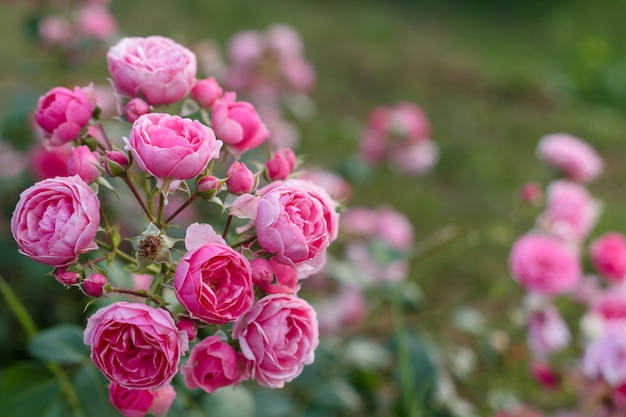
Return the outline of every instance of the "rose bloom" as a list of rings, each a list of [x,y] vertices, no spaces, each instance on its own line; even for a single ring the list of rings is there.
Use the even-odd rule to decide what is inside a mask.
[[[162,113],[149,113],[141,116],[133,124],[129,138],[125,139],[126,143],[125,149],[129,150],[141,169],[161,180],[166,179],[182,180],[194,178],[205,170],[210,160],[218,158],[222,142],[216,139],[213,130],[198,121]]]
[[[242,353],[250,363],[251,375],[260,385],[271,388],[281,388],[300,374],[304,366],[314,362],[314,351],[319,342],[318,335],[318,326],[315,310],[305,301],[295,296],[282,294],[273,294],[260,299],[250,311],[234,325],[232,337],[238,339]]]
[[[76,19],[76,25],[79,33],[87,38],[91,38],[103,41],[113,37],[116,33],[118,29],[115,19],[106,7],[97,5],[86,5],[81,8],[77,14]]]
[[[212,112],[211,119],[213,127],[218,138],[225,142],[233,152],[240,154],[246,151],[257,147],[263,143],[269,136],[270,132],[260,118],[253,105],[248,102],[242,101],[236,101],[236,95],[232,92],[227,92],[215,104]]]
[[[71,151],[67,161],[67,172],[68,176],[78,175],[81,179],[87,183],[95,182],[99,178],[101,173],[99,168],[100,164],[98,158],[97,153],[91,151],[87,145],[81,145],[73,148]]]
[[[189,50],[170,39],[159,36],[127,37],[122,39],[110,49],[107,55],[108,68],[116,87],[118,93],[132,97],[143,97],[150,105],[170,104],[180,100],[189,94],[196,81],[197,64],[195,55]]]
[[[84,343],[91,346],[91,359],[109,380],[129,389],[153,389],[168,385],[177,372],[180,357],[188,348],[187,334],[183,331],[178,330],[172,318],[167,311],[151,307],[142,303],[118,302],[97,310],[88,320],[84,334]]]
[[[189,311],[190,317],[212,324],[222,324],[239,319],[252,305],[254,298],[252,279],[252,272],[248,260],[238,252],[226,245],[219,243],[207,243],[189,250],[181,259],[176,268],[174,278],[174,288],[176,296],[182,305]]]
[[[539,142],[537,149],[537,156],[551,166],[559,170],[573,180],[587,183],[595,180],[604,169],[604,163],[593,147],[586,142],[569,134],[561,133],[545,135]]]
[[[109,386],[109,399],[112,405],[125,417],[143,417],[149,412],[157,417],[165,417],[167,414],[176,395],[174,388],[170,385],[165,385],[155,390],[145,389],[128,389],[121,386],[115,382],[111,382]]]
[[[241,353],[236,352],[234,348],[221,340],[219,336],[213,335],[204,339],[192,348],[189,359],[186,365],[181,367],[181,371],[184,376],[185,383],[190,389],[200,388],[208,393],[212,393],[218,389],[225,386],[236,385],[245,377],[246,373],[243,365]]]
[[[41,180],[49,178],[53,178],[58,176],[63,177],[67,176],[67,163],[70,153],[73,148],[71,142],[61,146],[56,146],[48,148],[43,144],[38,144],[31,148],[28,155],[29,163],[29,169],[32,176],[37,180]]]
[[[55,87],[43,96],[39,98],[38,105],[38,109],[35,114],[35,120],[45,133],[49,140],[50,145],[59,146],[78,138],[80,132],[88,123],[96,106],[95,99],[95,93],[92,87],[91,86],[84,88],[76,87],[72,90],[62,87]]]
[[[599,212],[599,207],[588,191],[585,187],[577,183],[565,180],[557,180],[549,184],[546,194],[546,206],[544,212],[539,215],[539,222],[542,227],[551,234],[578,242],[585,238],[590,232],[595,225]]]
[[[280,182],[274,182],[258,191],[261,198],[257,205],[255,225],[258,241],[264,250],[275,255],[274,259],[282,263],[293,264],[297,266],[301,273],[301,278],[309,275],[320,270],[325,261],[325,252],[330,243],[337,238],[339,218],[333,201],[324,189],[308,181],[296,179]]]
[[[99,209],[100,205],[98,198],[93,190],[77,176],[70,177],[58,177],[40,181],[22,192],[11,221],[11,230],[21,253],[36,261],[55,267],[66,266],[76,261],[80,254],[97,249],[94,239],[99,227],[100,215]]]
[[[513,245],[509,257],[509,268],[514,279],[519,282],[522,287],[529,291],[546,295],[553,295],[573,290],[579,282],[581,277],[581,267],[577,257],[559,238],[535,233],[529,233],[518,238]]]
[[[626,238],[622,233],[616,232],[609,232],[599,237],[591,242],[590,249],[591,260],[595,270],[609,281],[614,283],[623,281],[626,276]]]
[[[428,139],[415,142],[410,142],[393,147],[390,151],[389,158],[389,167],[400,174],[413,175],[418,176],[427,174],[432,170],[439,158],[439,148],[433,140]]]
[[[603,332],[589,343],[585,348],[581,362],[581,369],[584,375],[590,378],[600,378],[613,387],[626,383],[626,323],[623,321],[615,321],[606,326]]]
[[[529,347],[534,356],[540,358],[544,358],[551,354],[559,351],[568,346],[571,336],[569,329],[556,308],[550,305],[531,313],[528,322],[527,334]]]

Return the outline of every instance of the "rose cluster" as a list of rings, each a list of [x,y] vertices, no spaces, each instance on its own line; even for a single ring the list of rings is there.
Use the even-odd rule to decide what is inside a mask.
[[[111,402],[126,416],[165,415],[175,396],[171,381],[180,370],[188,387],[210,392],[251,378],[266,387],[279,388],[299,375],[305,365],[312,363],[319,337],[316,311],[298,295],[299,281],[322,270],[329,245],[337,238],[340,223],[335,201],[323,187],[295,173],[299,162],[290,148],[270,149],[267,160],[254,164],[244,159],[246,152],[266,144],[270,132],[251,103],[237,100],[235,91],[225,91],[214,78],[197,79],[196,54],[173,40],[159,36],[122,38],[107,54],[107,63],[121,113],[111,118],[128,124],[127,134],[119,139],[107,133],[108,120],[101,119],[100,104],[90,87],[56,87],[41,97],[35,117],[48,148],[68,147],[67,175],[45,178],[23,192],[12,216],[11,230],[22,254],[54,268],[53,275],[62,285],[78,287],[88,296],[102,298],[104,303],[87,321],[83,342],[90,346],[93,363],[108,378]],[[192,219],[181,240],[169,235],[177,220],[192,205],[219,205],[226,218]],[[124,225],[129,219],[111,219],[115,195],[129,196],[137,208],[132,224],[144,223],[144,232],[134,236]],[[145,281],[130,288],[109,277],[109,266],[120,262],[129,264],[133,278]],[[164,105],[178,104],[195,110],[183,115],[163,111]],[[183,200],[173,211],[172,203]]]
[[[542,137],[537,148],[537,156],[560,176],[548,184],[544,191],[538,185],[530,183],[521,188],[520,198],[526,203],[530,203],[540,209],[535,218],[535,227],[515,240],[509,255],[509,267],[511,275],[527,293],[524,302],[528,346],[531,359],[530,371],[543,386],[553,389],[559,388],[566,377],[579,391],[578,410],[586,410],[584,415],[621,416],[626,397],[626,304],[626,236],[620,231],[611,230],[592,236],[600,211],[598,202],[589,192],[587,184],[596,179],[603,169],[603,161],[590,144],[569,134],[553,134]],[[581,307],[580,324],[582,335],[578,360],[574,364],[560,360],[556,354],[572,347],[573,334],[560,309],[559,297],[567,299]],[[585,264],[592,268],[591,272],[585,272]],[[583,415],[573,411],[571,415]],[[511,410],[510,415],[519,415]]]

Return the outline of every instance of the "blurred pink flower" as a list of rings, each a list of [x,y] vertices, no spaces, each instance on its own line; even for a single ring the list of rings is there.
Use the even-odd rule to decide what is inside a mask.
[[[429,139],[416,142],[412,142],[392,147],[389,156],[389,163],[391,168],[398,173],[418,176],[426,174],[432,170],[439,158],[439,149],[437,145],[434,141]]]
[[[117,33],[118,28],[114,17],[105,6],[99,5],[86,5],[79,10],[76,17],[76,24],[78,32],[87,38],[91,38],[102,41],[110,39]]]
[[[592,263],[597,272],[610,282],[614,283],[623,281],[626,276],[626,236],[619,232],[610,232],[602,235],[591,242],[589,249]]]
[[[605,326],[604,331],[594,339],[590,341],[585,348],[581,362],[581,370],[588,378],[599,378],[614,387],[616,387],[626,383],[626,322],[622,321],[614,321]]]
[[[70,153],[73,148],[70,142],[62,146],[47,147],[42,144],[36,145],[29,150],[29,169],[36,180],[42,180],[48,178],[53,178],[59,176],[63,177],[67,175],[67,162]]]
[[[25,155],[15,150],[9,142],[0,139],[0,179],[5,178],[13,178],[25,172],[27,167],[27,159]]]
[[[551,166],[562,172],[571,179],[586,183],[593,181],[600,175],[604,168],[604,163],[593,147],[586,142],[574,136],[564,133],[548,134],[540,139],[537,149],[537,154],[539,158]]]
[[[52,45],[66,45],[71,43],[73,34],[72,26],[69,20],[60,16],[46,16],[39,21],[38,28],[39,35],[45,44]]]
[[[557,309],[553,305],[549,305],[531,312],[528,320],[527,337],[529,348],[535,358],[544,359],[554,353],[562,350],[568,346],[570,342],[571,336],[570,330]]]

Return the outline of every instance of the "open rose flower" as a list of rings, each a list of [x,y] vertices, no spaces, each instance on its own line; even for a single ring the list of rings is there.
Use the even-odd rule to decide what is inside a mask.
[[[47,265],[58,267],[69,265],[78,259],[79,254],[98,249],[94,239],[99,227],[100,215],[99,211],[100,205],[98,198],[92,189],[76,175],[71,177],[58,177],[40,181],[22,192],[11,221],[11,231],[22,253],[32,259]]]
[[[295,296],[282,294],[274,294],[265,297],[257,302],[250,312],[234,325],[232,336],[238,340],[243,354],[250,363],[251,375],[260,385],[271,388],[281,388],[300,374],[304,366],[314,362],[314,351],[318,344],[318,324],[315,311],[306,301]]]
[[[62,87],[55,87],[39,99],[37,112],[35,114],[35,119],[37,123],[43,130],[49,140],[50,145],[57,146],[62,145],[78,138],[81,131],[88,123],[96,106],[95,92],[92,86],[84,88],[76,87],[72,90]]]
[[[212,324],[222,324],[237,320],[251,307],[254,300],[252,281],[252,272],[248,260],[242,255],[230,247],[220,243],[207,243],[189,250],[181,259],[176,267],[174,279],[174,288],[176,296],[183,306],[189,311],[190,317]]]
[[[594,267],[598,272],[610,282],[614,283],[621,282],[626,278],[626,238],[622,233],[616,232],[609,232],[599,237],[591,242],[590,249],[591,260]]]
[[[600,175],[604,168],[604,163],[593,147],[585,141],[571,135],[563,133],[548,134],[540,139],[537,149],[537,156],[551,166],[562,172],[571,179],[586,183],[593,181]]]
[[[509,257],[509,265],[512,276],[528,291],[546,295],[553,295],[573,290],[581,280],[581,268],[580,263],[575,253],[558,238],[534,233],[529,233],[517,239],[512,248]]]
[[[188,349],[188,341],[186,332],[178,330],[171,316],[165,310],[154,308],[142,303],[118,302],[97,310],[88,320],[84,334],[84,343],[91,346],[91,359],[109,380],[129,389],[153,389],[168,385],[177,372],[181,355]]]
[[[109,386],[109,399],[112,405],[125,417],[143,417],[149,412],[157,417],[165,417],[167,414],[176,395],[174,388],[170,385],[165,385],[155,390],[145,389],[128,389],[121,386],[115,382],[111,382]]]
[[[170,104],[180,100],[189,94],[196,81],[197,64],[195,55],[188,49],[168,38],[157,36],[147,37],[127,37],[122,39],[110,49],[107,55],[108,69],[113,79],[118,93],[132,97],[141,97],[151,105]]]
[[[185,383],[190,389],[200,388],[208,393],[212,393],[219,388],[232,385],[237,385],[246,375],[241,353],[236,352],[234,348],[221,340],[219,336],[214,335],[204,339],[192,348],[189,359],[186,365],[181,368],[181,371],[184,376]]]
[[[176,181],[194,178],[205,170],[210,160],[218,158],[222,142],[216,139],[213,130],[195,120],[174,116],[164,113],[149,113],[141,116],[133,124],[129,138],[125,139],[126,146],[141,169],[157,178],[158,182],[157,186],[161,189],[172,181]]]

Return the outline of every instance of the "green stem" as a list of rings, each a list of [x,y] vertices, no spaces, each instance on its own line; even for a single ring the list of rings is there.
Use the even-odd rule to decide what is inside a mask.
[[[163,212],[165,203],[164,202],[165,198],[162,192],[159,195],[159,205],[157,219],[157,227],[162,230],[163,224]]]
[[[398,348],[398,364],[400,383],[400,387],[404,411],[404,414],[408,416],[414,416],[413,403],[413,399],[415,391],[414,382],[412,372],[413,369],[408,349],[408,343],[406,330],[400,298],[398,294],[394,294],[392,303],[393,324]]]
[[[37,327],[34,321],[23,304],[2,276],[0,276],[0,292],[4,297],[9,307],[20,323],[30,340],[37,335],[38,331]],[[80,407],[77,395],[69,379],[59,364],[52,362],[46,362],[46,366],[54,376],[59,384],[60,388],[73,411],[76,416],[83,417],[84,414]]]

